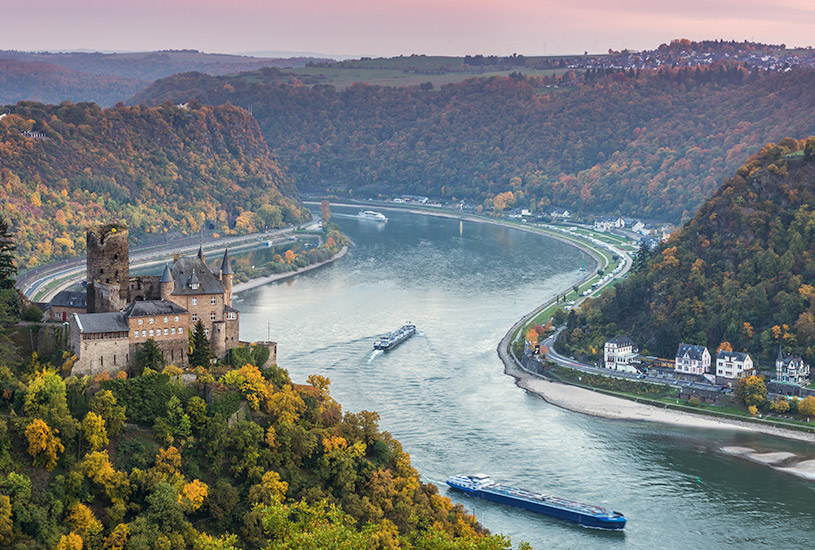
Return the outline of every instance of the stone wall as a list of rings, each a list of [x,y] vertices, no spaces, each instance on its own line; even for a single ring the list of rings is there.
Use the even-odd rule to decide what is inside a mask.
[[[138,300],[144,301],[161,299],[160,285],[159,284],[160,277],[156,276],[137,276],[129,278],[128,293],[128,304]]]

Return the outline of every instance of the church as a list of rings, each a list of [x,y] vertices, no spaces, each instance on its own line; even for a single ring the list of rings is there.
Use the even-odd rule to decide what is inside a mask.
[[[162,276],[129,276],[128,228],[119,224],[107,224],[89,229],[87,233],[87,313],[73,313],[70,318],[70,334],[71,348],[76,357],[72,373],[80,375],[122,371],[129,367],[139,345],[152,338],[159,346],[168,365],[186,366],[190,332],[201,320],[215,356],[222,359],[231,348],[245,343],[239,342],[239,312],[232,307],[233,274],[228,250],[224,251],[216,269],[206,263],[202,246],[195,257],[178,257],[172,265],[165,265]],[[271,347],[272,357],[276,356],[274,343],[263,343]]]

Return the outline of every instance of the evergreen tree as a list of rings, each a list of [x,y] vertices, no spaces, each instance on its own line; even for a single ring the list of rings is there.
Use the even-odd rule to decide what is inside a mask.
[[[213,356],[211,349],[209,340],[205,332],[205,329],[200,319],[195,326],[191,339],[191,351],[189,355],[189,363],[191,367],[208,367]]]
[[[0,289],[10,289],[14,287],[15,282],[14,278],[17,272],[17,268],[14,262],[14,253],[16,246],[8,222],[0,215]]]
[[[139,376],[145,368],[149,368],[160,373],[167,363],[159,346],[153,338],[149,338],[148,340],[138,346],[134,358],[134,375]]]
[[[649,246],[644,240],[641,245],[634,258],[632,269],[633,273],[638,273],[642,270],[646,268],[649,260],[651,256],[651,252]]]

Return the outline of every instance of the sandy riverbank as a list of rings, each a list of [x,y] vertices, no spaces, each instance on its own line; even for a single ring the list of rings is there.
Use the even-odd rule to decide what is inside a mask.
[[[802,457],[790,452],[761,452],[749,447],[727,446],[720,449],[721,452],[763,465],[768,466],[778,471],[795,475],[802,478],[810,480],[815,480],[815,460]]]
[[[252,279],[248,281],[234,286],[232,293],[235,294],[277,281],[293,277],[299,274],[318,268],[335,261],[347,254],[348,250],[348,246],[343,246],[343,248],[333,256],[325,261],[309,265],[294,271],[276,274]]]

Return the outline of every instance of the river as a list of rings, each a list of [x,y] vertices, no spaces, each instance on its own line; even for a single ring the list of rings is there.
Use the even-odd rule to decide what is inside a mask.
[[[489,530],[529,542],[536,548],[730,548],[797,547],[814,537],[815,484],[719,453],[724,444],[813,454],[808,445],[747,433],[724,430],[694,430],[649,423],[603,420],[561,410],[518,388],[504,372],[495,348],[509,326],[534,307],[580,279],[581,251],[558,241],[508,228],[399,212],[387,212],[388,224],[355,219],[356,209],[333,207],[334,219],[355,243],[348,255],[334,265],[236,296],[235,305],[242,313],[241,339],[264,340],[269,336],[279,343],[279,362],[300,383],[312,372],[330,377],[332,394],[348,411],[375,410],[381,415],[380,426],[398,438],[423,478],[472,511]],[[623,533],[594,530],[447,491],[443,480],[456,473],[488,473],[497,481],[620,510],[629,518]],[[397,328],[409,320],[416,323],[420,333],[389,353],[372,351],[375,336]]]

